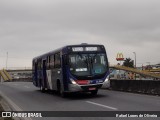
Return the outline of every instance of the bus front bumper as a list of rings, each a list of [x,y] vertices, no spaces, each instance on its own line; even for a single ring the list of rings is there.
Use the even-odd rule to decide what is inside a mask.
[[[103,84],[95,84],[83,85],[73,84],[69,84],[69,92],[83,92],[83,91],[85,92],[89,91],[96,90],[102,87]]]

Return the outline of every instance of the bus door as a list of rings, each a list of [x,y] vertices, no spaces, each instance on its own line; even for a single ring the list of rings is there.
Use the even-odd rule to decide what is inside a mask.
[[[68,80],[67,67],[67,55],[63,55],[62,58],[62,63],[64,63],[60,66],[62,66],[63,78],[64,90],[66,90],[67,92],[68,88],[68,84],[69,80]]]
[[[47,82],[46,77],[47,79],[46,74],[47,76],[46,71],[46,60],[47,59],[43,60],[43,66],[42,70],[43,74],[42,85],[45,89],[47,86]]]

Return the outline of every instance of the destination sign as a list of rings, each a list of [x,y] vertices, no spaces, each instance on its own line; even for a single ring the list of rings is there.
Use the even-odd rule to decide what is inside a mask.
[[[98,51],[98,47],[72,47],[72,51],[75,52],[90,51]]]
[[[79,51],[84,51],[83,48],[84,47],[72,47],[72,51],[76,52]]]
[[[98,50],[97,47],[85,47],[85,51],[97,51]]]

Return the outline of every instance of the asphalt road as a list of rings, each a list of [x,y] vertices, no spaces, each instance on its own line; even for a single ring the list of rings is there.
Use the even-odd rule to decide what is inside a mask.
[[[7,98],[10,103],[19,111],[160,111],[160,96],[153,96],[137,94],[121,92],[116,91],[104,90],[99,90],[98,95],[94,97],[88,94],[72,94],[70,95],[66,98],[62,98],[58,95],[54,93],[50,92],[46,93],[40,93],[42,92],[38,88],[34,87],[32,83],[30,82],[7,82],[5,83],[0,83],[0,93]],[[69,120],[75,119],[82,120],[87,119],[104,120],[108,119],[108,117],[87,117],[89,118],[81,117],[78,118],[74,117],[69,118],[71,117],[65,118],[63,117],[59,118],[55,117],[54,118],[54,119]],[[156,118],[143,118],[146,120],[152,120],[150,119],[156,120]],[[130,119],[137,120],[142,118],[130,118]],[[129,118],[118,118],[121,120],[124,120]],[[111,119],[118,119],[116,118],[109,118]],[[34,117],[33,120],[35,119]]]

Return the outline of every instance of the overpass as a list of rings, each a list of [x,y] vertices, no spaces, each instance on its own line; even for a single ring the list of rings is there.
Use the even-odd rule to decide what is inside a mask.
[[[159,72],[159,70],[140,70],[133,68],[123,66],[117,65],[111,65],[110,68],[119,69],[117,70],[122,70],[126,71],[131,72],[145,76],[152,77],[153,78],[160,79],[160,74],[152,73],[153,72]],[[22,69],[10,70],[6,70],[2,69],[4,70],[0,70],[0,74],[4,80],[12,80],[12,78],[9,73],[14,72],[32,72],[32,69]]]
[[[15,73],[19,73],[23,72],[21,73],[25,72],[23,73],[32,72],[32,69],[13,69],[7,70],[3,69],[1,70],[0,71],[0,77],[1,79],[1,76],[4,81],[13,80],[14,78],[12,74]],[[13,78],[12,79],[12,77],[13,77]]]
[[[156,69],[144,70],[142,71],[151,72],[160,72],[160,68]]]
[[[160,79],[160,74],[152,73],[148,71],[139,70],[134,68],[127,67],[118,65],[114,65],[110,66],[110,68],[119,69],[117,70],[122,70],[126,71],[131,72],[145,76],[151,77],[154,78],[158,79],[156,78]]]
[[[31,72],[33,70],[31,69],[17,69],[13,70],[15,69],[11,70],[10,69],[6,71],[9,72],[23,72],[27,71]]]

